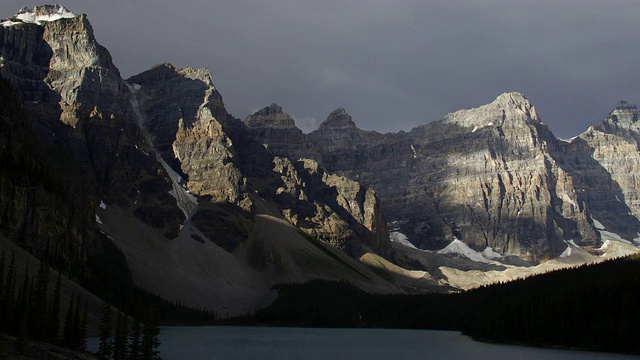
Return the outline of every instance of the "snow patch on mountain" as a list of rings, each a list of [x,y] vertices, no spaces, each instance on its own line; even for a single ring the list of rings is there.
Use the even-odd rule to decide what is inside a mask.
[[[454,237],[454,239],[451,243],[441,250],[436,253],[441,254],[457,255],[465,257],[471,260],[476,262],[489,263],[490,261],[483,256],[483,255],[467,246],[466,244]]]
[[[579,136],[576,136],[572,137],[568,139],[559,138],[557,139],[563,142],[570,143],[578,137]]]
[[[592,218],[592,220],[597,231],[598,230],[605,230],[605,228],[603,224],[594,218]]]
[[[502,258],[502,255],[495,251],[490,247],[487,247],[483,250],[482,255],[482,256],[489,260],[498,259]]]
[[[626,244],[633,245],[631,241],[624,239],[619,235],[615,233],[605,230],[606,229],[603,224],[594,218],[592,218],[592,220],[596,229],[600,234],[602,240],[605,241],[609,240],[621,242]]]
[[[603,230],[599,230],[602,240],[611,240],[621,242],[627,244],[632,245],[632,242],[629,241],[620,237],[621,236],[615,233]]]
[[[572,250],[571,246],[567,246],[567,248],[565,250],[559,257],[562,259],[568,258],[572,254]]]
[[[1,23],[3,27],[10,27],[22,23],[34,23],[41,26],[45,22],[51,22],[66,18],[76,18],[78,15],[66,9],[65,7],[57,5],[45,5],[43,6],[37,6],[32,9],[25,7],[19,10],[17,14],[9,19],[4,21]]]
[[[389,235],[391,241],[401,244],[410,248],[417,249],[408,239],[408,237],[404,234],[396,231],[392,231]]]

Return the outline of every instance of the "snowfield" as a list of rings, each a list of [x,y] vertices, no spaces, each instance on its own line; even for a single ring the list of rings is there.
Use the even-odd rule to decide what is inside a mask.
[[[18,24],[25,23],[33,23],[41,26],[45,22],[51,22],[65,18],[74,18],[78,16],[78,15],[72,12],[61,6],[59,7],[54,7],[51,12],[47,13],[43,13],[37,14],[31,9],[23,8],[14,18],[14,20],[18,20],[20,21],[7,20],[1,23],[3,27],[10,27]]]
[[[454,240],[447,246],[443,249],[437,252],[438,254],[442,254],[457,255],[465,257],[473,261],[485,263],[489,263],[491,260],[486,259],[483,255],[472,249],[461,241],[454,237]]]
[[[390,239],[392,242],[396,242],[413,249],[417,249],[408,239],[408,237],[404,234],[396,231],[392,231],[389,235]]]

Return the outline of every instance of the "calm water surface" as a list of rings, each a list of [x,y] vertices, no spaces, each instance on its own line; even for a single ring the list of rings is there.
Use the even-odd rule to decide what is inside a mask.
[[[227,360],[248,359],[272,360],[330,359],[359,360],[388,359],[399,360],[452,359],[486,360],[506,359],[511,360],[564,359],[612,359],[639,359],[636,356],[499,345],[476,342],[456,332],[428,330],[360,329],[332,329],[237,327],[218,326],[220,327],[163,327],[161,331],[161,356],[163,360],[182,359],[222,359]],[[89,348],[97,351],[97,339],[93,338],[89,340]]]

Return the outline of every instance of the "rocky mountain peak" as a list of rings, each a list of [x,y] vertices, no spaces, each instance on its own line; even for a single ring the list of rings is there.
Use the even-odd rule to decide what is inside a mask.
[[[330,113],[330,114],[324,122],[320,125],[320,129],[335,128],[357,128],[351,117],[344,108],[339,108]]]
[[[8,27],[23,23],[34,23],[38,25],[42,25],[46,22],[50,22],[65,18],[74,18],[79,16],[64,7],[56,4],[54,5],[40,5],[32,8],[24,7],[17,12],[17,14],[6,20],[1,23],[3,27]]]
[[[273,102],[272,104],[259,110],[255,113],[247,117],[244,122],[247,126],[252,128],[259,127],[284,128],[295,128],[295,121],[287,113],[283,112],[282,108]]]
[[[499,95],[494,102],[496,103],[503,104],[529,104],[529,102],[525,95],[519,92],[507,92]]]
[[[256,114],[261,115],[284,114],[282,107],[274,103],[273,103],[268,106],[256,112]]]
[[[637,122],[640,114],[640,110],[638,110],[637,106],[633,104],[623,100],[621,100],[615,108],[611,112],[608,117],[610,119],[615,122],[626,122],[628,123]]]
[[[212,75],[209,69],[204,67],[198,68],[187,67],[187,68],[181,70],[178,72],[188,79],[199,80],[209,86],[213,87]]]
[[[524,95],[518,92],[508,92],[500,95],[491,103],[476,108],[460,110],[446,116],[444,120],[445,122],[465,127],[471,127],[477,129],[488,126],[496,126],[501,127],[506,124],[517,126],[520,124],[525,124],[531,121],[537,124],[541,122],[534,107]]]

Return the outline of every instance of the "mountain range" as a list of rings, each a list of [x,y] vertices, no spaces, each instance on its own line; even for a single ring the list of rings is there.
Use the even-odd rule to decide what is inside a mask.
[[[87,16],[74,14],[59,5],[25,8],[0,24],[0,75],[3,80],[0,101],[0,234],[40,259],[45,259],[70,276],[88,275],[87,263],[106,254],[103,249],[114,244],[122,253],[134,284],[169,300],[230,315],[247,313],[273,301],[278,294],[271,286],[280,283],[300,283],[316,279],[347,281],[368,292],[389,293],[444,291],[472,287],[563,267],[637,252],[640,239],[640,127],[638,107],[622,100],[603,121],[569,141],[556,138],[524,95],[516,92],[500,94],[493,103],[455,112],[406,132],[382,134],[359,129],[345,109],[334,110],[317,130],[305,135],[281,107],[274,103],[241,120],[228,113],[209,70],[160,65],[124,80],[107,50],[97,42]]]

